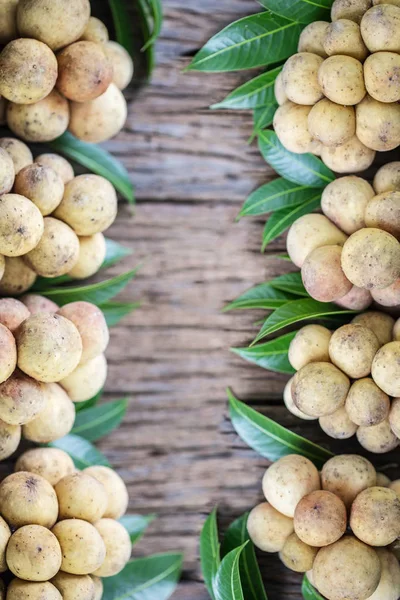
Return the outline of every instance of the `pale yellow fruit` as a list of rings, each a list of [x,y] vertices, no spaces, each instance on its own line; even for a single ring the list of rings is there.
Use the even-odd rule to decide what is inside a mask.
[[[315,363],[310,363],[296,373],[292,386],[293,399],[297,407],[303,412],[310,416],[319,417],[331,414],[344,405],[346,397],[350,387],[350,381],[348,377],[333,364],[326,362],[317,362]]]
[[[108,498],[107,507],[104,513],[104,518],[118,519],[126,513],[129,500],[127,488],[122,478],[112,469],[108,467],[98,465],[86,468],[84,472],[102,483],[107,493]]]
[[[378,548],[376,551],[380,560],[381,566],[381,576],[379,584],[374,593],[370,596],[368,600],[397,600],[400,596],[400,567],[399,562],[394,554],[386,549]]]
[[[275,132],[283,146],[291,152],[298,154],[307,153],[311,151],[312,140],[312,136],[309,130],[308,120],[310,112],[310,107],[297,104],[287,101],[276,110],[273,123]]]
[[[55,487],[59,505],[59,520],[75,518],[94,523],[103,517],[107,507],[108,498],[106,490],[103,485],[98,480],[86,473],[77,472],[67,475],[58,482]]]
[[[396,191],[400,191],[400,161],[389,163],[381,167],[377,172],[374,179],[373,184],[376,194],[380,194],[385,192]]]
[[[303,573],[312,569],[313,563],[318,550],[318,549],[310,546],[301,541],[299,537],[294,532],[286,541],[282,550],[280,551],[279,556],[285,566],[295,572]]]
[[[64,184],[61,178],[52,168],[35,163],[25,167],[17,174],[15,182],[14,191],[30,199],[38,208],[43,216],[48,215],[53,212],[60,203],[63,197],[64,191]]]
[[[75,279],[84,279],[90,277],[98,272],[104,261],[106,256],[106,242],[103,234],[100,232],[90,236],[79,237],[79,255],[78,260],[72,269],[70,270],[69,275]]]
[[[365,211],[369,201],[373,198],[375,194],[373,188],[365,179],[355,176],[344,176],[333,181],[323,190],[321,203],[321,207],[324,214],[343,231],[348,234],[352,234],[356,231],[365,227]]]
[[[355,538],[345,535],[342,539],[329,546],[320,549],[315,559],[313,567],[313,578],[317,589],[328,600],[367,600],[378,586],[381,574],[381,568],[379,559],[375,550]]]
[[[359,427],[357,431],[357,438],[362,447],[373,453],[381,454],[389,452],[395,449],[399,444],[399,440],[392,430],[388,419],[386,419],[377,425],[366,427]]]
[[[8,295],[17,295],[25,292],[31,288],[37,277],[36,273],[30,268],[29,268],[21,257],[17,257],[13,258],[7,257],[4,264],[5,269],[3,276],[0,280],[0,293]],[[4,258],[4,257],[0,261],[0,265]]]
[[[6,194],[10,192],[13,186],[15,178],[15,169],[13,161],[9,153],[4,149],[0,147],[0,195]]]
[[[31,316],[22,324],[16,333],[18,356],[18,365],[21,370],[39,381],[46,382],[56,382],[71,374],[79,363],[82,353],[82,342],[78,330],[72,322],[56,314],[41,313]]]
[[[109,41],[105,44],[104,49],[106,54],[113,67],[113,81],[119,90],[123,90],[128,86],[132,79],[134,71],[134,64],[130,55],[122,45],[114,41]]]
[[[271,465],[267,470],[264,476],[262,485],[264,494],[268,502],[278,511],[288,517],[293,518],[297,504],[302,498],[313,491],[320,489],[320,479],[318,471],[311,461],[306,458],[299,455],[289,455],[280,459]]]
[[[370,374],[373,360],[380,346],[379,340],[370,328],[356,324],[348,324],[337,329],[333,334],[330,340],[329,347],[329,355],[332,362],[352,379],[359,379]]]
[[[385,4],[375,6],[369,9],[364,15],[361,22],[361,32],[364,42],[372,54],[380,51],[385,51],[400,52],[400,40],[399,36],[400,26],[400,7],[389,4]]]
[[[14,298],[2,298],[0,301],[0,323],[6,327],[12,332],[14,332],[24,320],[30,316],[30,312],[26,306],[20,301]]]
[[[290,57],[285,64],[282,73],[284,89],[288,99],[297,104],[304,105],[313,105],[323,97],[323,93],[320,82],[318,80],[318,71],[324,60],[319,55],[306,52],[301,52]]]
[[[54,87],[57,77],[57,59],[49,47],[36,39],[29,39],[21,37],[8,43],[0,55],[0,94],[11,102],[18,104],[34,104],[48,96]]]
[[[355,136],[339,147],[323,147],[321,157],[324,163],[335,172],[344,174],[349,173],[354,174],[368,169],[375,160],[376,152],[366,146]]]
[[[370,97],[372,96],[367,96],[356,106],[356,134],[359,140],[367,147],[376,151],[388,151],[397,148],[400,144],[400,106],[397,102],[388,103],[382,103]]]
[[[39,525],[25,525],[17,530],[11,537],[7,545],[6,558],[8,567],[14,575],[24,580],[37,582],[46,581],[50,579],[59,571],[62,559],[60,546],[54,534],[46,528]]]
[[[33,162],[33,157],[31,152],[28,146],[19,140],[14,138],[4,137],[0,139],[0,147],[5,150],[10,156],[13,162],[16,176],[20,171],[20,170],[27,166]]]
[[[372,298],[371,294],[368,290],[354,286],[353,286],[349,293],[334,302],[344,308],[357,311],[362,311],[366,309],[370,306],[372,302]]]
[[[369,95],[376,100],[382,102],[396,102],[400,100],[400,89],[398,73],[400,72],[400,56],[393,52],[378,52],[369,56],[364,64],[364,76],[366,88]]]
[[[32,315],[43,312],[47,312],[54,313],[58,311],[59,307],[56,303],[49,299],[43,296],[36,294],[27,294],[21,297],[21,302],[26,306],[30,313]]]
[[[322,302],[330,302],[338,300],[350,292],[353,286],[351,281],[347,278],[342,266],[342,247],[335,245],[318,247],[308,255],[301,268],[301,275],[304,286],[311,297]]]
[[[328,28],[324,42],[324,47],[325,51],[328,56],[337,55],[343,55],[350,56],[362,62],[368,55],[368,50],[365,45],[361,35],[360,26],[355,22],[349,19],[340,19],[331,23]]]
[[[247,523],[247,528],[250,538],[256,547],[265,552],[278,552],[282,550],[287,539],[294,531],[293,519],[286,516],[277,511],[271,504],[264,502],[257,506],[250,512]]]
[[[58,590],[62,596],[63,600],[94,600],[95,586],[93,581],[89,575],[74,575],[60,571],[56,576],[52,578],[51,582]]]
[[[27,254],[35,248],[39,243],[43,234],[44,228],[43,218],[38,208],[27,198],[19,194],[12,193],[4,194],[0,199],[0,253],[8,257],[16,257]]]
[[[99,533],[94,526],[87,522],[79,519],[67,519],[57,523],[53,528],[52,531],[59,541],[62,553],[62,560],[61,569],[65,572],[78,575],[86,575],[94,572],[103,564],[106,554],[106,548],[103,540]]]
[[[366,11],[370,8],[372,4],[372,0],[334,0],[331,11],[331,17],[332,21],[336,21],[340,19],[349,19],[357,23],[360,23],[363,16]]]
[[[107,362],[105,356],[102,354],[86,362],[77,366],[74,371],[64,378],[60,380],[60,383],[67,392],[73,402],[79,402],[88,400],[96,395],[103,387],[105,383],[107,375]]]
[[[387,546],[396,540],[400,535],[400,500],[394,490],[383,487],[372,487],[363,491],[357,496],[352,505],[350,517],[350,526],[354,534],[362,541],[371,546]]]
[[[105,352],[109,341],[109,330],[103,312],[96,306],[88,302],[80,301],[66,304],[58,310],[58,314],[70,320],[76,327],[81,337],[82,343],[82,350],[81,363],[84,363],[95,358]]]
[[[0,325],[0,383],[5,382],[12,374],[16,368],[17,358],[17,350],[14,337],[7,327],[1,324]]]
[[[46,400],[44,386],[34,379],[26,375],[18,369],[7,380],[0,384],[0,417],[3,421],[12,425],[23,425],[30,422],[44,409]]]
[[[392,333],[395,322],[393,318],[389,315],[378,311],[368,311],[353,318],[352,323],[354,323],[368,327],[374,332],[380,343],[382,345],[392,341]]]
[[[90,5],[89,0],[70,0],[66,3],[62,0],[20,0],[17,12],[17,22],[19,33],[25,37],[34,37],[42,41],[54,50],[58,50],[63,47],[79,39],[86,27],[90,16]]]
[[[7,589],[7,600],[31,600],[35,599],[56,600],[62,600],[62,597],[56,587],[49,582],[30,582],[21,580],[16,578],[12,580]]]
[[[356,132],[356,120],[354,108],[350,106],[341,106],[325,98],[314,105],[308,115],[308,130],[310,135],[315,139],[319,141],[325,146],[340,146],[352,139]]]
[[[10,456],[15,452],[19,445],[21,437],[21,426],[10,425],[0,420],[0,460],[4,460]]]
[[[350,418],[355,424],[365,427],[376,425],[388,418],[390,407],[390,401],[388,395],[383,392],[374,382],[371,378],[363,378],[353,383],[346,399],[346,410]]]
[[[102,579],[99,577],[91,575],[91,578],[94,584],[95,588],[95,594],[93,598],[93,600],[101,600],[103,595],[103,586]]]
[[[100,44],[106,44],[109,39],[109,35],[108,30],[104,23],[99,19],[95,17],[91,16],[82,35],[80,39],[82,40],[94,42]]]
[[[297,332],[290,344],[288,354],[289,361],[294,369],[299,370],[307,364],[314,362],[329,362],[329,344],[332,334],[330,330],[320,325],[313,324],[304,326]]]
[[[366,93],[363,72],[363,66],[360,61],[350,56],[331,56],[324,61],[319,68],[318,77],[318,81],[324,95],[333,102],[347,106],[359,105]]]
[[[64,184],[66,184],[74,178],[74,172],[71,164],[63,157],[59,155],[52,153],[47,153],[39,155],[35,159],[35,163],[48,167],[54,170],[61,178]]]
[[[382,346],[375,356],[372,366],[372,376],[376,384],[386,393],[391,396],[396,397],[400,397],[400,374],[398,366],[400,359],[400,342],[394,341]]]
[[[46,402],[45,407],[38,416],[27,424],[23,426],[23,434],[26,439],[38,443],[48,443],[63,437],[69,433],[73,426],[75,418],[75,408],[70,398],[60,385],[53,383],[46,383],[45,388]]]
[[[64,477],[75,472],[75,467],[73,461],[69,455],[61,449],[55,448],[36,448],[25,451],[18,459],[14,468],[14,472],[23,471],[37,474],[44,478],[53,486],[54,486]]]
[[[284,403],[287,409],[294,415],[302,419],[307,420],[315,420],[318,418],[307,415],[297,408],[294,402],[292,392],[292,385],[294,377],[291,377],[287,383],[284,389],[283,396]]]
[[[317,490],[302,498],[297,505],[294,516],[294,524],[295,532],[302,541],[307,544],[314,547],[320,547],[327,546],[335,542],[343,536],[347,527],[347,517],[346,508],[342,500],[334,494],[325,490]]]
[[[334,456],[323,465],[321,476],[322,488],[336,494],[344,503],[349,510],[357,495],[363,490],[376,485],[376,472],[372,463],[362,456],[348,454]]]
[[[6,548],[11,536],[11,531],[8,525],[4,519],[0,516],[0,572],[2,573],[8,570],[6,559]]]
[[[326,434],[335,439],[347,439],[356,434],[357,426],[350,418],[345,407],[341,407],[336,411],[329,415],[323,416],[319,418],[319,423],[322,429]]]
[[[2,514],[4,518],[11,527],[16,528],[33,524],[48,528],[51,528],[57,520],[58,514],[58,503],[56,494],[53,488],[48,481],[39,475],[27,472],[17,472],[6,477],[0,484],[0,502],[2,509]],[[14,501],[18,497],[18,502]]]
[[[324,48],[324,41],[329,25],[329,23],[325,21],[316,21],[309,24],[303,29],[299,39],[298,50],[299,53],[303,52],[307,52],[319,55],[323,58],[328,57]]]
[[[103,563],[94,573],[97,577],[109,577],[118,574],[126,565],[130,558],[132,545],[129,534],[123,525],[112,519],[104,518],[95,523],[95,528],[99,533],[103,540],[106,548],[106,556]]]
[[[2,18],[0,26],[0,44],[6,44],[17,37],[16,18],[17,11],[17,7],[19,0],[2,0],[0,4],[1,8],[1,16]]]

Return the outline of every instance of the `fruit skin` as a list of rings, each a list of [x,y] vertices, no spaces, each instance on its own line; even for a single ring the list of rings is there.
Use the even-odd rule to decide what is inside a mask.
[[[58,540],[62,551],[62,560],[61,569],[65,572],[78,575],[84,575],[92,573],[103,564],[106,554],[106,548],[103,539],[93,525],[85,521],[78,519],[68,519],[60,521],[53,527],[52,531]]]
[[[36,39],[29,39],[25,38],[16,39],[8,43],[0,54],[0,94],[11,102],[18,104],[34,104],[45,98],[54,88],[57,77],[57,59],[49,47]]]
[[[131,553],[132,544],[127,530],[119,523],[112,519],[103,518],[95,523],[95,527],[103,539],[106,549],[106,556],[104,561],[100,567],[94,573],[96,576],[107,577],[118,574],[125,566],[129,560]]]
[[[44,386],[40,383],[17,369],[7,380],[0,385],[0,418],[11,425],[23,425],[33,420],[44,409],[46,400]]]
[[[380,168],[377,172],[374,178],[373,182],[373,186],[375,190],[376,194],[379,194],[392,191],[400,191],[400,161],[388,163]]]
[[[337,439],[347,439],[353,436],[357,430],[357,425],[351,421],[344,405],[332,414],[323,416],[319,418],[319,422],[320,426],[324,432],[331,437]]]
[[[389,417],[390,401],[388,395],[383,392],[374,382],[371,378],[363,378],[353,383],[348,394],[346,401],[346,410],[350,418],[355,424],[365,427],[377,425]]]
[[[368,328],[361,325],[353,324],[348,324],[337,329],[332,335],[329,345],[329,353],[331,361],[348,376],[353,379],[359,379],[367,376],[370,374],[373,361],[376,354],[380,347],[379,341],[375,334]]]
[[[367,600],[376,589],[380,581],[381,569],[379,558],[375,550],[355,538],[345,535],[343,538],[331,545],[320,549],[315,559],[313,567],[313,577],[317,590],[329,600]]]
[[[45,598],[47,600],[63,600],[61,595],[55,586],[49,582],[31,582],[25,581],[15,578],[10,583],[7,590],[7,600],[41,600]]]
[[[294,531],[293,519],[290,518],[280,513],[268,502],[264,502],[255,507],[250,513],[248,518],[247,525],[248,534],[256,547],[266,552],[277,552],[282,550],[287,539]]]
[[[23,434],[25,438],[36,443],[49,443],[61,438],[68,434],[72,429],[75,419],[75,407],[68,395],[58,383],[46,383],[45,390],[46,401],[44,410],[34,419],[23,426]]]
[[[14,164],[12,158],[8,152],[4,149],[0,147],[0,195],[6,194],[10,192],[13,186],[15,178],[15,169]]]
[[[371,452],[381,454],[389,452],[395,449],[399,444],[399,440],[392,430],[388,419],[386,419],[377,425],[366,427],[359,427],[357,431],[357,438],[362,447]]]
[[[60,315],[47,313],[41,313],[31,316],[23,322],[16,333],[16,337],[18,353],[18,365],[21,370],[35,379],[42,382],[56,382],[72,373],[80,361],[82,353],[82,342],[78,330],[72,322]]]
[[[36,273],[27,265],[21,257],[17,257],[13,258],[7,257],[4,264],[4,272],[3,276],[0,280],[0,293],[4,295],[17,295],[25,292],[30,289],[35,282],[37,277]]]
[[[280,551],[279,556],[285,566],[295,572],[304,573],[312,569],[313,563],[318,550],[302,542],[294,532],[286,541],[282,550]]]
[[[376,551],[380,560],[381,566],[381,576],[379,584],[376,590],[368,600],[398,600],[400,593],[400,565],[395,555],[386,549],[378,548]]]
[[[83,236],[79,237],[79,255],[78,260],[74,266],[69,272],[70,276],[75,279],[84,279],[90,277],[99,271],[106,257],[106,242],[103,234],[100,232],[90,236]]]
[[[276,110],[274,117],[274,129],[280,141],[285,148],[291,152],[298,154],[303,154],[312,151],[313,140],[309,128],[308,122],[310,111],[310,107],[300,105],[287,101]]]
[[[51,582],[58,590],[62,596],[63,600],[94,600],[95,588],[95,584],[89,575],[73,575],[59,571],[56,576],[52,578]]]
[[[368,311],[359,315],[356,315],[351,322],[365,326],[369,328],[374,332],[380,343],[382,345],[392,341],[392,331],[395,323],[393,317],[387,314],[377,311]]]
[[[301,411],[310,416],[319,417],[325,416],[333,413],[344,405],[350,386],[350,382],[349,378],[331,363],[319,362],[308,364],[295,374],[292,386],[292,393],[294,402]]]
[[[63,157],[59,155],[52,153],[45,153],[40,155],[35,158],[35,163],[48,167],[54,170],[61,178],[64,184],[65,185],[74,178],[74,172],[71,164]]]
[[[94,42],[98,44],[106,44],[109,39],[109,33],[104,23],[99,19],[95,17],[91,16],[82,35],[80,39],[82,40]]]
[[[336,21],[340,19],[350,19],[356,23],[360,24],[362,18],[366,11],[370,8],[372,3],[371,0],[334,0],[331,10],[331,20]]]
[[[113,68],[113,81],[119,90],[123,90],[127,88],[132,79],[134,72],[134,65],[131,57],[124,47],[114,41],[109,41],[104,45],[104,50]]]
[[[301,274],[304,286],[311,297],[322,302],[330,302],[338,300],[350,292],[353,286],[351,281],[346,277],[341,265],[342,250],[341,246],[333,245],[327,245],[315,249],[306,258],[301,269]]]
[[[372,376],[375,382],[384,392],[393,397],[400,397],[400,375],[398,366],[400,358],[400,342],[396,341],[393,341],[381,347],[375,356],[372,365]]]
[[[379,102],[367,95],[356,107],[356,119],[357,125],[356,130],[356,134],[359,140],[367,147],[376,151],[388,151],[397,148],[400,144],[400,107],[397,102],[387,103]]]
[[[364,64],[364,75],[366,87],[369,94],[372,98],[380,102],[396,102],[400,100],[400,91],[395,79],[392,74],[400,71],[400,56],[392,52],[377,52],[368,57]]]
[[[347,454],[335,456],[328,460],[324,465],[321,472],[321,477],[322,489],[327,490],[337,495],[344,503],[349,510],[354,500],[363,490],[376,485],[377,476],[376,471],[372,463],[362,456]]]
[[[14,575],[24,580],[41,582],[49,580],[59,571],[62,559],[60,546],[54,534],[46,528],[39,525],[25,525],[17,530],[11,537],[8,543],[6,554],[7,565]]]
[[[78,40],[83,33],[88,23],[90,15],[90,5],[89,0],[69,0],[67,4],[62,0],[20,0],[17,11],[17,24],[19,32],[23,37],[34,37],[43,42],[55,51]]]
[[[83,301],[77,301],[65,305],[58,310],[58,314],[70,320],[75,325],[78,330],[82,340],[82,352],[81,363],[84,363],[95,358],[106,351],[109,340],[109,330],[103,313],[96,305]]]
[[[337,496],[329,491],[321,490],[317,490],[306,496],[301,499],[296,508],[294,518],[294,524],[295,532],[303,542],[313,547],[320,547],[327,546],[335,542],[343,536],[346,530],[347,524],[347,519],[346,508],[342,500]]]
[[[293,518],[298,502],[305,496],[313,491],[320,489],[320,477],[318,471],[311,461],[304,457],[297,455],[289,455],[280,459],[269,467],[264,476],[262,485],[264,494],[268,502],[277,510],[288,517]]]
[[[366,93],[363,72],[363,66],[360,61],[350,56],[331,56],[324,61],[319,68],[318,77],[319,84],[325,96],[333,102],[343,106],[351,106],[358,105],[363,99]]]
[[[363,144],[356,135],[348,141],[339,147],[322,147],[321,157],[323,161],[329,168],[338,173],[344,174],[349,173],[354,174],[368,169],[373,163],[375,159],[376,152]]]
[[[351,175],[338,178],[332,182],[323,190],[321,204],[322,210],[326,217],[349,236],[356,231],[365,227],[365,211],[369,201],[375,196],[374,190],[370,184],[361,177]]]
[[[17,350],[15,340],[12,334],[8,328],[1,324],[0,325],[0,383],[6,382],[15,370],[17,362]]]
[[[20,194],[30,199],[38,208],[43,216],[48,215],[53,212],[60,203],[63,197],[64,191],[64,184],[61,178],[52,168],[35,163],[33,163],[20,170],[16,177],[14,189],[16,193]]]
[[[288,355],[290,363],[294,369],[299,370],[307,364],[311,362],[329,362],[329,344],[332,334],[329,329],[320,325],[313,324],[304,326],[297,332],[295,337],[290,343]]]
[[[23,453],[18,459],[14,468],[15,472],[22,471],[27,471],[44,477],[53,487],[64,477],[74,472],[75,468],[74,464],[70,456],[65,452],[57,448],[34,448]]]
[[[95,523],[104,516],[107,507],[108,499],[106,490],[102,483],[93,477],[86,473],[78,471],[68,475],[61,479],[55,486],[55,491],[57,495],[59,506],[59,520],[76,518]]]
[[[318,78],[318,71],[324,60],[318,55],[306,52],[295,54],[288,59],[285,64],[282,71],[283,85],[286,94],[289,100],[298,105],[306,105],[311,106],[323,98],[323,93]]]
[[[365,13],[361,21],[361,32],[364,42],[372,54],[380,51],[385,51],[400,52],[400,8],[396,6],[387,4],[372,7]]]
[[[339,146],[353,138],[356,132],[356,121],[354,107],[341,106],[332,102],[328,99],[324,98],[314,105],[308,115],[308,131],[312,138],[317,140],[326,146]]]
[[[58,504],[57,497],[53,488],[46,479],[38,475],[27,472],[17,472],[6,477],[0,484],[0,501],[2,508],[2,513],[4,518],[11,527],[16,528],[32,524],[39,525],[43,527],[50,528],[55,524],[58,516]],[[18,503],[14,500],[18,496]]]
[[[368,57],[368,50],[363,41],[359,25],[353,21],[348,19],[340,19],[331,23],[328,28],[324,40],[324,48],[328,56],[337,55],[344,55],[352,57],[362,62]]]
[[[24,320],[30,316],[30,312],[28,309],[21,301],[14,298],[2,298],[0,301],[0,323],[3,325],[13,333],[20,325]]]
[[[400,500],[394,490],[383,487],[375,487],[367,488],[357,496],[352,505],[350,517],[350,526],[354,534],[365,543],[369,545],[378,547],[387,546],[396,540],[400,535]]]
[[[17,175],[21,169],[27,166],[33,162],[33,158],[32,153],[28,146],[24,143],[17,139],[9,137],[0,138],[0,147],[6,151],[10,156],[12,160],[14,165],[15,175]]]
[[[118,519],[126,513],[128,506],[129,498],[126,486],[123,480],[114,470],[104,466],[97,465],[86,468],[84,472],[98,480],[105,487],[108,497],[108,501],[106,510],[104,514],[104,518]]]

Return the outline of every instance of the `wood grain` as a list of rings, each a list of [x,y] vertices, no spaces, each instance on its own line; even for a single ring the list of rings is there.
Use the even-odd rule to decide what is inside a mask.
[[[255,336],[257,313],[220,313],[224,304],[255,284],[288,270],[291,266],[273,256],[285,248],[281,238],[263,255],[259,252],[263,219],[233,222],[247,193],[274,176],[260,156],[256,146],[245,143],[251,132],[251,116],[247,113],[212,112],[206,108],[248,77],[248,73],[207,75],[181,72],[197,49],[214,33],[233,20],[258,9],[254,0],[164,0],[165,24],[157,49],[158,63],[151,86],[128,92],[132,101],[127,126],[107,147],[125,162],[136,186],[138,202],[135,219],[124,204],[110,235],[134,249],[134,255],[109,271],[115,274],[143,262],[139,277],[122,296],[141,300],[142,307],[113,330],[109,352],[110,370],[106,394],[113,398],[127,396],[130,400],[129,412],[120,430],[101,442],[101,448],[127,481],[130,492],[130,511],[143,513],[156,512],[158,517],[136,549],[138,555],[179,549],[185,552],[184,576],[174,600],[205,600],[209,597],[202,582],[198,554],[198,537],[206,515],[218,503],[222,531],[232,519],[253,507],[261,498],[261,479],[268,462],[246,447],[233,431],[227,415],[226,388],[230,385],[239,397],[301,434],[327,445],[327,439],[315,423],[298,421],[283,408],[281,399],[285,378],[253,367],[231,354],[228,348],[247,344]],[[300,600],[300,578],[283,568],[275,556],[265,555],[261,558],[269,598]],[[330,446],[335,449],[344,448],[339,444]]]

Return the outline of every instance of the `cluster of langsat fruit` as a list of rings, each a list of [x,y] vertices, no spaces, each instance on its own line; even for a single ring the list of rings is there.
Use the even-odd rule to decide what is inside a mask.
[[[354,310],[362,310],[368,307],[373,300],[379,305],[389,307],[400,305],[400,202],[400,162],[392,162],[378,170],[372,186],[363,178],[356,176],[347,176],[336,179],[325,188],[322,195],[321,207],[324,214],[308,214],[295,221],[288,232],[287,241],[287,251],[293,263],[300,268],[304,285],[311,297],[322,302],[335,302],[343,307]]]
[[[104,352],[109,342],[109,331],[102,311],[93,304],[81,301],[67,304],[60,308],[51,300],[35,294],[28,294],[19,300],[12,298],[0,298],[0,460],[7,458],[15,451],[19,444],[21,436],[36,443],[48,443],[67,435],[73,427],[75,416],[74,402],[87,400],[97,394],[104,385],[107,372],[107,364]]]
[[[275,93],[279,106],[274,119],[274,128],[282,144],[290,151],[296,153],[313,153],[321,156],[325,164],[337,172],[345,173],[365,170],[372,164],[376,151],[389,151],[400,145],[400,9],[399,0],[334,0],[331,13],[332,23],[318,21],[306,26],[299,40],[298,53],[288,59],[276,81]]]
[[[78,279],[89,277],[98,271],[105,257],[106,247],[103,232],[114,222],[117,212],[117,194],[111,183],[101,176],[90,174],[75,176],[71,164],[61,156],[54,154],[42,154],[34,159],[27,145],[15,138],[0,138],[0,294],[15,295],[27,291],[35,282],[37,275],[52,278],[66,274]]]
[[[301,418],[308,420],[319,420],[320,427],[330,436],[337,439],[347,439],[356,434],[359,442],[366,449],[375,453],[389,452],[398,446],[400,438],[400,318],[395,322],[390,315],[376,311],[368,311],[355,317],[351,323],[338,328],[334,333],[321,325],[307,325],[298,331],[289,348],[289,362],[298,373],[287,382],[284,393],[284,401],[289,411]]]
[[[133,74],[133,63],[127,51],[119,44],[109,40],[109,34],[105,25],[99,19],[90,16],[91,8],[89,0],[3,0],[1,4],[0,44],[6,44],[0,55],[0,94],[3,98],[2,111],[11,130],[25,141],[42,142],[53,140],[68,130],[82,140],[98,143],[115,136],[124,126],[127,116],[127,105],[121,90],[128,86]]]
[[[277,552],[285,566],[296,572],[306,572],[310,581],[327,600],[396,600],[400,597],[400,575],[398,539],[400,535],[400,480],[392,482],[383,474],[379,474],[368,460],[358,455],[341,455],[333,457],[325,463],[320,474],[317,469],[308,459],[298,455],[289,455],[277,461],[266,471],[263,481],[263,491],[267,501],[254,508],[248,517],[248,532],[255,545],[263,551],[271,553]]]
[[[117,520],[126,512],[128,505],[128,493],[124,482],[112,469],[102,466],[93,466],[81,471],[76,470],[70,457],[62,450],[50,448],[40,448],[26,451],[17,461],[14,474],[8,476],[0,484],[0,572],[14,577],[8,585],[0,581],[0,600],[100,600],[104,591],[101,578],[115,575],[123,569],[131,556],[131,542],[128,532]]]

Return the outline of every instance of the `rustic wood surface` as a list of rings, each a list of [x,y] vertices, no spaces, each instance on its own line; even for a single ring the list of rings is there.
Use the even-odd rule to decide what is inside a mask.
[[[198,537],[206,515],[218,503],[222,531],[231,520],[254,506],[261,498],[261,478],[268,463],[245,446],[234,432],[227,416],[226,388],[231,385],[236,395],[291,428],[325,445],[328,441],[316,423],[300,422],[284,410],[281,399],[285,378],[253,367],[231,354],[228,348],[247,344],[255,336],[255,313],[220,313],[224,304],[255,284],[288,270],[290,265],[272,256],[285,248],[282,238],[264,256],[259,252],[263,219],[233,221],[247,193],[274,176],[259,155],[256,145],[245,144],[251,132],[251,117],[248,113],[212,112],[206,108],[248,77],[248,73],[207,75],[181,72],[197,49],[212,35],[228,23],[257,9],[255,0],[164,0],[165,24],[157,49],[157,65],[151,85],[131,94],[130,116],[125,131],[107,146],[126,163],[136,186],[138,204],[134,219],[124,204],[109,235],[131,247],[135,254],[110,271],[116,273],[143,262],[139,277],[122,296],[142,300],[142,307],[113,330],[109,351],[110,371],[106,390],[109,397],[129,396],[131,406],[122,427],[101,443],[101,448],[127,481],[130,492],[130,511],[143,513],[156,512],[158,517],[136,549],[136,555],[182,549],[185,553],[184,575],[174,600],[205,600],[209,597],[202,582],[198,553]],[[284,569],[274,555],[262,556],[263,574],[270,600],[286,598],[300,600],[300,578]]]

